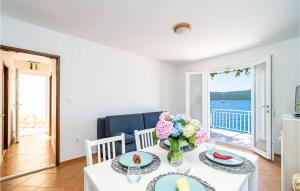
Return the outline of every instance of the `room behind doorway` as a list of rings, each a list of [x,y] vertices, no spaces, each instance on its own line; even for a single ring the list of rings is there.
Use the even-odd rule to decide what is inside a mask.
[[[5,180],[41,169],[52,167],[59,163],[59,156],[57,152],[57,135],[59,131],[57,124],[57,93],[59,93],[57,83],[57,60],[47,56],[42,56],[34,54],[30,54],[31,51],[6,47],[2,47],[1,54],[2,63],[1,67],[7,67],[9,71],[8,83],[10,88],[6,91],[0,93],[8,97],[8,105],[9,109],[8,116],[8,123],[6,126],[8,129],[8,135],[2,134],[1,141],[7,140],[7,148],[3,148],[1,154],[3,159],[1,163],[1,180]]]

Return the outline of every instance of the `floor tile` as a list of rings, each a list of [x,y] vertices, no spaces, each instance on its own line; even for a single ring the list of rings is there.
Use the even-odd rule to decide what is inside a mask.
[[[3,157],[3,161],[0,167],[1,175],[2,177],[5,176],[17,174],[17,173],[29,171],[38,168],[43,167],[47,165],[55,163],[55,154],[51,147],[51,143],[49,139],[45,138],[46,134],[39,134],[35,135],[27,136],[20,137],[20,143],[15,143],[11,144],[5,153]]]

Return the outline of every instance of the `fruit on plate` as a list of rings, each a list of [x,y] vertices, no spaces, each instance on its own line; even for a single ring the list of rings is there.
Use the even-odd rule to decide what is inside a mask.
[[[133,162],[136,164],[140,164],[141,163],[141,159],[140,155],[136,154],[134,154],[133,157]]]
[[[214,154],[213,154],[215,158],[226,160],[228,160],[233,158],[235,158],[229,155],[226,155],[218,153],[219,152],[214,152]]]
[[[180,179],[179,177],[176,181],[176,186],[178,191],[190,191],[190,187],[188,181],[187,182],[186,178],[182,177]]]

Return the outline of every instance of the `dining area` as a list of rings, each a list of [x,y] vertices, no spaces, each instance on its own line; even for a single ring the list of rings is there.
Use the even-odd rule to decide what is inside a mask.
[[[240,151],[230,148],[217,145],[213,139],[209,138],[198,122],[186,116],[180,115],[174,116],[164,111],[160,116],[155,128],[134,131],[136,146],[136,151],[125,152],[125,136],[123,133],[117,136],[90,141],[86,139],[86,153],[87,165],[84,169],[84,191],[112,191],[119,190],[142,191],[241,191],[254,191],[258,190],[258,156],[253,154]]]

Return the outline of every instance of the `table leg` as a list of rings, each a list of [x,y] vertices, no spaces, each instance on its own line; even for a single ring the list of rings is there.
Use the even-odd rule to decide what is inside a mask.
[[[248,180],[248,191],[257,191],[258,189],[258,165],[256,162],[255,166],[255,170],[250,176]]]
[[[91,189],[90,190],[89,185],[85,172],[84,175],[84,191],[90,191]]]

